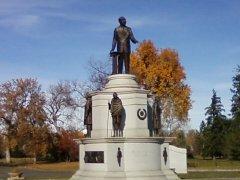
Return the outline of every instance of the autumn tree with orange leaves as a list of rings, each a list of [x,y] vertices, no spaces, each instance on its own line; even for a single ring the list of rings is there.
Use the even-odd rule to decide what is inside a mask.
[[[18,145],[20,149],[26,149],[27,153],[36,159],[36,156],[46,152],[46,140],[43,138],[48,131],[47,125],[45,124],[46,114],[44,111],[43,107],[45,103],[45,97],[37,80],[29,78],[25,79],[17,79],[6,82],[0,85],[0,122],[2,126],[2,133],[4,137],[5,141],[6,154],[6,162],[10,163],[10,149],[12,149]]]
[[[157,97],[161,101],[162,117],[163,121],[167,129],[171,132],[187,122],[188,120],[188,112],[191,107],[191,101],[190,97],[191,91],[190,87],[185,83],[186,78],[186,74],[180,62],[180,59],[177,51],[173,49],[168,48],[164,49],[157,49],[154,45],[152,41],[148,40],[149,41],[143,41],[136,50],[136,51],[131,54],[131,72],[136,75],[138,82],[147,89],[149,89],[153,95]]]
[[[61,156],[65,158],[63,159],[66,161],[74,161],[78,159],[78,155],[79,151],[77,142],[73,139],[79,139],[84,138],[84,134],[76,130],[61,130],[60,134],[60,139],[59,148]]]

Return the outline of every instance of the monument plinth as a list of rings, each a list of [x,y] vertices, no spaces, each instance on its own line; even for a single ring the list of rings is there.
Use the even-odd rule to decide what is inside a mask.
[[[170,169],[169,152],[169,144],[173,138],[167,137],[150,137],[149,129],[148,125],[147,106],[148,103],[147,98],[148,91],[140,88],[136,81],[136,77],[134,75],[126,74],[119,74],[115,75],[109,76],[109,80],[105,88],[101,91],[95,92],[91,92],[92,98],[92,127],[91,138],[85,138],[79,141],[80,153],[79,157],[80,167],[72,179],[91,180],[101,180],[106,179],[113,180],[118,179],[125,180],[129,179],[136,180],[176,179],[178,179],[177,175]],[[112,118],[108,108],[108,103],[111,101],[113,92],[116,92],[121,100],[124,108],[121,127],[123,133],[122,137],[113,137],[113,129]],[[164,157],[164,152],[167,154]]]
[[[92,134],[92,138],[105,138],[113,136],[113,128],[111,114],[108,109],[108,104],[111,101],[113,93],[116,92],[121,100],[123,105],[124,109],[122,113],[122,121],[121,128],[123,132],[123,137],[149,137],[148,124],[146,114],[147,116],[147,95],[149,91],[144,90],[139,87],[136,81],[136,77],[134,75],[126,74],[119,74],[115,75],[109,76],[108,81],[104,90],[99,92],[93,92],[92,97],[92,114],[93,121]],[[139,114],[138,110],[142,112],[142,119],[139,119]]]

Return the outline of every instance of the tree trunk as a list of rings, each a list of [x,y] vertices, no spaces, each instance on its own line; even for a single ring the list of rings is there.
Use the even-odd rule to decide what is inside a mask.
[[[6,146],[5,156],[6,160],[6,164],[7,162],[9,164],[11,160],[10,153],[10,151],[9,146]]]
[[[58,127],[57,122],[58,121],[54,121],[53,124],[56,129],[58,135],[59,133],[60,135],[60,127]]]
[[[36,164],[37,158],[36,157],[36,153],[34,151],[33,162],[35,164]]]
[[[11,159],[10,153],[9,140],[7,136],[4,136],[5,146],[5,155],[6,163],[10,163]]]
[[[33,159],[33,163],[36,164],[36,160],[37,161],[35,156]]]

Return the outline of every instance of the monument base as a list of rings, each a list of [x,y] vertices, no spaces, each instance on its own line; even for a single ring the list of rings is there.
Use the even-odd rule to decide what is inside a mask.
[[[77,171],[71,179],[72,180],[116,180],[161,180],[174,180],[179,179],[176,174],[175,174],[170,170],[160,170],[158,171],[144,171],[124,172],[102,172],[82,171]]]
[[[87,138],[79,140],[80,152],[79,160],[80,164],[79,170],[73,175],[71,179],[92,180],[105,180],[103,179],[112,180],[148,180],[171,179],[179,179],[175,173],[169,168],[169,160],[168,156],[169,152],[169,144],[172,140],[172,138],[154,137],[147,138],[101,138],[95,139],[91,138]],[[164,156],[164,151],[167,153]],[[119,150],[121,155],[119,157]]]

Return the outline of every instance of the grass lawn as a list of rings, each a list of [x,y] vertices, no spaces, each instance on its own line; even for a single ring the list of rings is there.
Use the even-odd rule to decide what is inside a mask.
[[[201,178],[206,179],[212,179],[223,178],[221,179],[228,178],[233,178],[240,179],[240,161],[233,161],[225,159],[215,159],[217,160],[208,159],[204,160],[199,158],[197,159],[188,159],[188,170],[189,170],[187,174],[178,174],[179,177],[183,179],[197,179]]]
[[[188,159],[188,168],[191,169],[206,169],[210,170],[219,169],[236,169],[240,170],[240,161],[235,161],[224,159],[218,159],[214,160],[210,159],[205,160],[201,159]]]
[[[189,179],[206,178],[206,179],[213,178],[235,178],[240,179],[240,171],[236,172],[223,171],[219,172],[213,171],[208,171],[206,172],[189,172],[186,174],[178,174],[178,176],[182,179]]]

